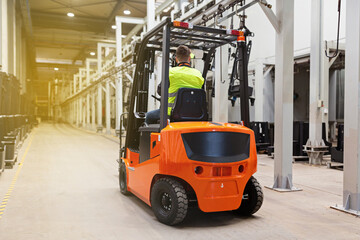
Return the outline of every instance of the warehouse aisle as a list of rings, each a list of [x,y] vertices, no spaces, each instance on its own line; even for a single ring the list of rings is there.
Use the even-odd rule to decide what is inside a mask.
[[[254,217],[239,218],[230,213],[207,213],[194,212],[185,224],[175,227],[169,227],[157,222],[149,207],[133,196],[127,197],[120,194],[118,187],[118,176],[116,159],[118,155],[118,140],[114,137],[107,137],[76,129],[68,125],[43,123],[33,131],[21,148],[17,165],[12,169],[7,169],[0,177],[0,197],[5,205],[0,221],[0,239],[9,240],[25,239],[30,240],[97,239],[101,240],[124,239],[275,239],[360,239],[360,219],[329,209],[330,204],[341,203],[342,172],[299,164],[294,165],[294,179],[295,185],[305,190],[301,192],[291,193],[279,193],[264,189],[265,198],[264,205]],[[272,184],[273,160],[261,155],[259,159],[259,170],[257,177],[262,185]],[[6,195],[9,189],[13,189],[10,195]],[[12,188],[11,186],[14,177],[16,181]]]

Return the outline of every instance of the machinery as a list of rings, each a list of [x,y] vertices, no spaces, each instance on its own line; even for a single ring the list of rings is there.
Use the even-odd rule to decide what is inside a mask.
[[[344,124],[338,124],[337,127],[337,146],[331,148],[331,160],[332,162],[343,163],[344,147]]]
[[[257,170],[257,154],[254,134],[252,130],[239,124],[212,122],[207,121],[208,117],[206,106],[206,92],[202,89],[195,89],[183,88],[179,89],[171,116],[168,116],[168,100],[170,52],[174,52],[177,46],[186,45],[191,49],[198,49],[204,52],[204,63],[203,76],[205,80],[216,50],[220,46],[238,41],[246,41],[243,31],[220,29],[193,25],[186,22],[171,21],[166,19],[146,34],[134,53],[136,62],[136,66],[132,88],[127,124],[125,146],[122,147],[122,137],[120,133],[119,183],[121,192],[126,195],[132,193],[138,197],[151,207],[158,220],[166,225],[174,225],[183,221],[191,207],[198,207],[205,212],[234,211],[239,214],[250,215],[258,211],[262,204],[263,198],[262,190],[256,179],[252,176]],[[152,124],[148,125],[144,122],[147,109],[149,78],[154,68],[154,53],[162,51],[161,114],[159,124]]]

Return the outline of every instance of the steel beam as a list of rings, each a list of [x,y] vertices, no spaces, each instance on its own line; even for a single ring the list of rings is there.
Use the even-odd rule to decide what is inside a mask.
[[[147,0],[147,31],[149,31],[156,25],[155,22],[155,0]]]
[[[213,107],[213,121],[220,122],[228,122],[228,107],[229,103],[228,96],[229,78],[228,69],[228,45],[224,45],[216,49],[215,56],[215,95]],[[223,23],[228,28],[228,20]],[[216,4],[217,4],[221,1],[217,1]]]
[[[120,9],[124,5],[125,1],[126,0],[117,0],[117,3],[110,14],[107,20],[107,25],[105,29],[105,32],[109,30],[106,28],[110,27],[113,22],[115,17],[116,17],[116,15]]]
[[[120,72],[116,74],[115,84],[116,82],[115,93],[115,100],[116,108],[115,117],[116,125],[115,127],[116,131],[120,131],[120,117],[123,112],[123,88],[122,73]],[[121,66],[122,62],[122,18],[120,17],[116,17],[116,27],[117,25],[116,34],[116,67],[117,67]]]
[[[9,45],[8,38],[8,7],[7,2],[6,0],[2,0],[0,3],[1,11],[0,17],[1,21],[0,20],[0,25],[1,33],[0,31],[1,36],[0,57],[1,61],[0,59],[1,70],[4,72],[8,73],[8,43]]]
[[[97,132],[102,132],[103,127],[102,118],[102,84],[100,83],[97,88]]]
[[[124,40],[123,43],[126,43],[131,40],[133,36],[139,32],[143,27],[146,22],[147,24],[147,19],[145,16],[144,20],[144,24],[139,24],[134,27],[128,34]],[[162,3],[161,4],[158,8],[156,8],[155,12],[155,16],[159,15],[163,10],[170,6],[173,2],[173,0],[167,0]]]
[[[110,85],[109,81],[106,81],[105,86],[106,91],[105,94],[105,116],[106,130],[106,134],[110,134],[111,133],[110,118]]]
[[[275,141],[274,145],[275,149],[274,174],[274,184],[269,188],[279,191],[291,191],[298,190],[293,186],[292,179],[292,164],[293,122],[293,84],[294,76],[293,72],[294,60],[294,0],[276,0],[276,15],[281,27],[280,32],[276,34],[276,54],[275,77]]]
[[[119,21],[122,23],[135,24],[144,24],[144,22],[145,22],[143,18],[128,17],[120,16],[116,16],[116,22]]]
[[[213,121],[218,122],[228,122],[228,88],[229,84],[228,79],[229,81],[228,72],[228,61],[227,56],[228,50],[227,46],[222,46],[217,49],[215,53],[215,95],[213,107]]]
[[[333,208],[347,212],[355,215],[360,216],[360,117],[359,113],[360,105],[360,25],[360,1],[356,0],[346,0],[346,48],[345,89],[344,138],[344,171],[343,194],[343,206],[334,206]]]
[[[156,93],[156,89],[155,91],[156,86],[155,81],[155,75],[156,74],[152,73],[149,78],[148,95],[148,111],[154,110],[156,107],[156,100],[151,97],[151,95],[155,95]],[[156,25],[155,18],[155,0],[147,0],[147,31],[149,31]]]
[[[88,92],[86,96],[86,127],[90,129],[90,93]]]
[[[96,114],[95,97],[96,95],[94,90],[92,91],[91,92],[91,96],[92,94],[91,99],[91,128],[94,130],[96,130],[96,123],[95,125]]]
[[[276,31],[276,32],[280,34],[280,28],[281,30],[280,21],[279,23],[278,19],[274,13],[269,7],[264,5],[263,3],[259,2],[259,4],[261,8]]]
[[[265,92],[264,85],[264,68],[263,59],[256,59],[255,74],[255,120],[260,122],[264,121],[264,90]]]
[[[78,109],[79,113],[78,111],[79,118],[79,122],[78,127],[81,127],[83,122],[83,112],[82,105],[83,105],[82,101],[82,97],[80,96],[78,100]]]
[[[15,1],[8,1],[8,72],[11,74],[15,75],[16,71],[15,72],[16,60],[16,40],[17,42],[16,35],[16,22],[15,5]]]
[[[323,103],[321,91],[322,88],[324,67],[324,61],[323,54],[324,56],[323,37],[323,0],[312,0],[311,3],[311,42],[310,65],[310,74],[309,115],[309,139],[307,146],[312,149],[323,145],[322,136],[322,109]],[[308,153],[309,157],[309,164],[321,164],[322,158],[322,154],[315,153],[312,151]]]

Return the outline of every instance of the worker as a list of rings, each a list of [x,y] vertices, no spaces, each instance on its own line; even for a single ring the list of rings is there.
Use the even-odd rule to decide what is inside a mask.
[[[181,45],[177,48],[175,56],[177,67],[174,67],[169,70],[169,80],[168,103],[168,114],[170,117],[172,109],[174,106],[176,96],[178,89],[183,88],[194,88],[201,89],[204,83],[204,79],[200,71],[191,67],[190,63],[191,59],[191,50],[187,46]],[[147,112],[145,122],[148,124],[156,124],[160,118],[160,109]],[[160,95],[159,87],[157,93]]]

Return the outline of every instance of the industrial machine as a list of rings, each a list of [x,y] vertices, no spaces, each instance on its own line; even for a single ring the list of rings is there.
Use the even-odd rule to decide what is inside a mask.
[[[331,148],[331,161],[334,162],[343,163],[344,147],[344,124],[338,124],[337,127],[337,146]]]
[[[191,49],[198,49],[204,52],[204,63],[203,76],[205,80],[213,59],[216,48],[226,44],[237,42],[242,44],[246,41],[244,31],[220,29],[194,25],[184,22],[171,21],[167,18],[146,34],[134,53],[136,65],[127,120],[126,139],[124,147],[122,147],[122,137],[120,132],[119,184],[121,192],[126,195],[132,193],[138,197],[151,207],[158,220],[166,225],[174,225],[183,221],[191,207],[198,207],[205,212],[234,211],[239,214],[248,215],[253,214],[259,210],[263,201],[263,193],[261,187],[253,175],[257,169],[257,154],[254,134],[252,130],[239,124],[212,122],[207,121],[208,117],[205,89],[179,88],[171,116],[168,116],[168,100],[170,52],[174,52],[177,46],[186,45]],[[159,124],[148,124],[144,122],[147,109],[149,78],[154,69],[154,53],[162,51],[161,114]],[[248,99],[242,107],[248,107]]]

